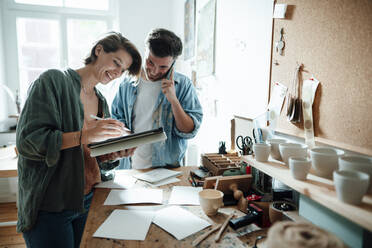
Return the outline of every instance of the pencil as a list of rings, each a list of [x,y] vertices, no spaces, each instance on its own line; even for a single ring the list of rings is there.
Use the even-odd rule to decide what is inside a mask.
[[[92,114],[91,113],[90,117],[97,120],[106,120],[103,118],[101,118]],[[125,127],[124,126],[124,130],[130,132],[131,132],[131,130]]]
[[[92,114],[91,113],[90,117],[97,120],[104,120],[104,118],[101,118]]]

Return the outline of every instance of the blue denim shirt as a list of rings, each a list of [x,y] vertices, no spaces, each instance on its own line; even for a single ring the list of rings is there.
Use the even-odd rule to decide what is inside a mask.
[[[179,73],[175,72],[174,76],[176,96],[184,110],[192,119],[194,123],[194,130],[189,133],[185,133],[178,130],[176,126],[170,103],[162,92],[159,94],[153,115],[153,128],[163,127],[167,136],[167,140],[152,144],[152,166],[157,167],[172,166],[177,167],[181,165],[187,146],[187,140],[196,136],[201,124],[203,115],[202,108],[197,96],[196,91],[190,79]],[[121,84],[112,104],[112,117],[123,122],[128,128],[132,130],[134,105],[137,97],[138,86],[138,82],[126,78]],[[130,157],[121,159],[119,169],[131,169],[131,162]]]

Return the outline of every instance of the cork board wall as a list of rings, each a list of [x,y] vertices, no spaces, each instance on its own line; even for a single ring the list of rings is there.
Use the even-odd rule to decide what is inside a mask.
[[[320,0],[280,0],[276,2],[288,4],[286,19],[274,19],[271,85],[275,82],[279,82],[287,86],[291,83],[297,62],[304,65],[303,79],[307,79],[314,75],[320,82],[315,98],[313,109],[314,130],[316,141],[320,141],[365,154],[372,155],[372,0],[334,0],[330,1]],[[285,133],[303,137],[303,125],[294,125],[287,121],[286,115],[286,106],[285,103],[276,129]],[[275,51],[275,42],[280,39],[280,28],[284,29],[285,48],[282,56]]]

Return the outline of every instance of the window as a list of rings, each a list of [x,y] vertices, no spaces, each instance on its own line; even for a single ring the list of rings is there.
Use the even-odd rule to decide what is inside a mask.
[[[35,5],[53,6],[64,7],[69,7],[76,8],[89,9],[104,10],[108,10],[109,8],[109,0],[93,0],[95,1],[89,0],[46,0],[48,1],[42,0],[15,0],[16,3],[30,4]]]
[[[5,65],[7,84],[14,92],[19,89],[21,99],[23,104],[26,98],[28,89],[31,83],[44,71],[51,68],[62,69],[68,67],[76,69],[82,66],[85,58],[89,53],[94,41],[107,32],[113,29],[113,25],[117,22],[113,6],[116,0],[7,0],[1,4],[4,6],[4,20],[3,24],[5,40],[4,43],[5,49]]]
[[[60,35],[58,21],[47,19],[25,18],[20,17],[16,19],[17,29],[18,66],[20,82],[24,82],[24,84],[20,84],[21,95],[25,95],[29,84],[37,78],[40,73],[49,68],[60,68]]]

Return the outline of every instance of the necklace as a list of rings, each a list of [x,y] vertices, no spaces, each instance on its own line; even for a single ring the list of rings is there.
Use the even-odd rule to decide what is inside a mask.
[[[94,90],[92,90],[89,94],[86,90],[84,86],[83,88],[82,84],[81,87],[83,91],[86,95],[90,95],[94,94]]]

